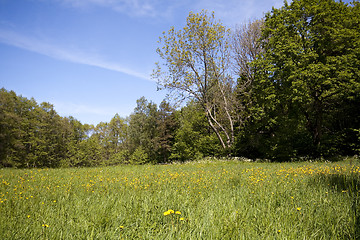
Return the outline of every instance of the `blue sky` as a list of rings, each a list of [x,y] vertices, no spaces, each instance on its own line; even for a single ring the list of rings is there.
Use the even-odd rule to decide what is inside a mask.
[[[123,117],[129,116],[136,105],[136,100],[143,96],[158,104],[164,99],[166,92],[158,92],[156,84],[150,77],[154,65],[159,59],[156,53],[158,39],[162,32],[169,30],[172,25],[177,29],[182,28],[190,11],[198,12],[204,9],[215,12],[215,16],[222,21],[224,25],[231,27],[245,22],[249,19],[259,18],[273,6],[278,7],[282,6],[283,0],[114,0],[0,0],[0,88],[14,91],[18,94],[28,98],[34,97],[37,102],[50,102],[61,116],[73,116],[83,123],[96,124],[102,121],[109,122],[116,112]]]

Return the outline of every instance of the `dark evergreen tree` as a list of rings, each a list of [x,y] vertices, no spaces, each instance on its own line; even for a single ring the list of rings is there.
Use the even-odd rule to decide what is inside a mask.
[[[157,156],[158,162],[168,162],[171,154],[171,150],[175,140],[175,132],[177,128],[177,123],[175,115],[175,109],[172,108],[168,102],[162,101],[159,107],[158,113],[157,126],[157,136],[155,139],[155,148],[157,151]]]

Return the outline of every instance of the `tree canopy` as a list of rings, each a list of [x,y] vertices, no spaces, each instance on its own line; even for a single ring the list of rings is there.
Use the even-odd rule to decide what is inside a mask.
[[[177,31],[173,27],[166,33],[164,32],[159,42],[163,46],[157,49],[158,54],[163,60],[163,64],[158,63],[153,75],[158,81],[159,86],[169,90],[174,94],[177,99],[182,99],[188,97],[197,101],[202,107],[206,115],[209,124],[217,136],[224,149],[231,148],[234,141],[234,122],[233,109],[234,105],[233,98],[234,81],[230,73],[231,54],[229,40],[230,31],[215,19],[214,13],[208,15],[207,10],[197,14],[190,13],[187,19],[187,23],[185,27]]]
[[[274,9],[266,15],[264,28],[262,34],[262,46],[265,52],[252,63],[259,70],[257,74],[258,80],[258,98],[268,105],[268,109],[278,109],[274,118],[275,122],[283,116],[289,118],[287,122],[297,120],[298,124],[305,126],[311,136],[313,144],[312,151],[313,156],[320,156],[324,151],[322,142],[326,139],[326,134],[336,134],[328,119],[335,118],[335,113],[343,107],[351,103],[356,116],[350,116],[353,118],[358,116],[357,107],[360,83],[359,79],[359,56],[360,51],[359,28],[359,3],[355,2],[351,5],[330,0],[324,1],[306,0],[295,0],[290,4],[285,2],[285,6],[279,9]]]

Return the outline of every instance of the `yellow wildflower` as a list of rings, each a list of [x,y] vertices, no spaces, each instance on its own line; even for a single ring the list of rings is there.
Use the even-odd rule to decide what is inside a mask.
[[[181,214],[181,212],[180,211],[176,211],[176,213],[174,210],[170,209],[162,214],[165,216],[172,214],[175,214],[173,213],[177,214]]]

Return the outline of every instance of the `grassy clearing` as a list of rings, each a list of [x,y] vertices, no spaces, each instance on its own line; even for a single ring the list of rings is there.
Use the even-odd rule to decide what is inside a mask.
[[[62,169],[36,169],[26,170],[0,169],[0,239],[356,239],[360,238],[360,162],[314,163],[247,163],[236,161],[217,161],[197,163],[148,166],[125,166],[94,168]]]

